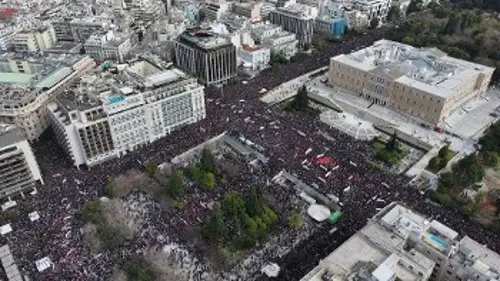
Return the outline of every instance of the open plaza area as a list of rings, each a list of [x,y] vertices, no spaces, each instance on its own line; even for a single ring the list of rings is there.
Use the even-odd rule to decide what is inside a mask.
[[[273,280],[299,280],[321,260],[366,224],[368,218],[392,201],[407,202],[412,208],[428,216],[436,217],[463,235],[467,235],[496,251],[500,250],[500,238],[487,231],[476,231],[482,226],[461,215],[454,209],[429,204],[424,195],[409,185],[410,178],[372,167],[375,154],[372,144],[325,124],[321,119],[298,113],[294,114],[282,110],[279,105],[269,106],[259,100],[263,88],[271,90],[285,82],[326,65],[330,57],[369,44],[379,38],[377,30],[333,46],[323,52],[312,54],[307,60],[281,65],[279,70],[270,70],[249,81],[227,85],[223,89],[210,87],[205,90],[206,118],[194,124],[187,124],[173,132],[124,155],[90,167],[77,169],[69,158],[55,143],[54,135],[50,131],[32,145],[44,178],[44,185],[39,185],[36,192],[12,198],[9,209],[1,215],[2,223],[10,228],[0,238],[3,244],[8,244],[19,274],[33,280],[121,280],[129,261],[140,256],[158,268],[159,280],[270,280],[274,274]],[[208,182],[189,179],[188,170],[199,161],[199,153],[214,136],[220,138],[208,145],[214,152],[216,161]],[[264,209],[251,214],[251,188],[260,188],[259,201]],[[228,229],[221,237],[204,231],[211,224]],[[261,231],[257,238],[248,235],[254,222]],[[436,142],[447,138],[442,134],[428,130],[429,135],[436,135]],[[225,219],[216,216],[219,204]],[[150,163],[156,163],[160,169],[152,172]],[[465,151],[470,143],[465,140],[460,143]],[[340,209],[344,216],[330,219]],[[253,245],[242,250],[234,245]],[[234,223],[225,223],[226,219],[235,219]],[[322,83],[313,81],[317,87],[323,87]],[[180,176],[182,170],[186,177]]]

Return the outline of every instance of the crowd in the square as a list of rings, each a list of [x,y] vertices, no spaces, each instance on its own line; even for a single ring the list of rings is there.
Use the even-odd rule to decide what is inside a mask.
[[[500,251],[500,239],[487,231],[478,231],[482,226],[467,219],[454,210],[429,204],[424,195],[407,184],[409,179],[401,175],[390,174],[373,168],[366,160],[371,158],[373,153],[368,143],[359,141],[322,123],[318,120],[306,114],[292,114],[284,112],[277,106],[269,107],[258,100],[261,88],[272,89],[284,82],[328,64],[331,56],[368,45],[379,38],[375,31],[340,43],[334,44],[324,51],[313,54],[307,59],[282,65],[279,70],[269,71],[245,83],[227,84],[224,89],[210,88],[206,89],[207,118],[201,122],[181,128],[166,137],[148,145],[121,158],[114,159],[87,169],[77,169],[52,139],[43,139],[34,145],[36,155],[44,175],[45,185],[38,187],[38,194],[23,199],[33,204],[40,215],[40,220],[30,221],[25,211],[19,207],[20,216],[11,223],[13,230],[11,234],[0,237],[2,244],[9,244],[21,272],[30,276],[32,280],[57,280],[72,281],[109,280],[115,267],[148,248],[159,248],[168,243],[190,243],[183,237],[176,237],[175,225],[203,220],[207,213],[201,214],[196,211],[202,207],[188,204],[187,208],[192,211],[192,217],[177,217],[171,214],[157,214],[148,216],[140,234],[111,250],[106,250],[97,255],[92,255],[82,232],[81,210],[86,201],[104,196],[109,176],[116,177],[132,169],[143,169],[143,165],[149,161],[160,163],[167,162],[177,155],[225,131],[235,131],[262,147],[262,154],[269,158],[269,162],[263,169],[255,170],[253,176],[262,179],[270,179],[282,170],[287,170],[322,193],[337,196],[342,203],[344,216],[337,224],[338,231],[330,234],[328,225],[318,225],[319,230],[282,257],[272,252],[261,254],[269,260],[282,266],[280,275],[276,280],[298,280],[320,260],[364,225],[368,217],[372,217],[383,202],[401,201],[411,205],[415,210],[436,218],[462,234],[466,234],[496,251]],[[174,258],[197,268],[188,280],[246,280],[261,278],[260,272],[243,278],[233,274],[213,274],[202,261],[204,257],[195,249],[190,249],[198,258],[186,260],[186,251],[171,251]],[[53,263],[52,268],[40,273],[36,270],[35,261],[48,256]],[[319,154],[334,159],[335,167],[322,167],[312,162]],[[246,175],[230,179],[236,191],[246,188],[249,180]],[[287,197],[282,190],[269,185],[266,193],[275,193],[275,198]],[[207,193],[196,195],[200,202],[208,202]],[[304,168],[304,163],[312,163],[308,169]]]

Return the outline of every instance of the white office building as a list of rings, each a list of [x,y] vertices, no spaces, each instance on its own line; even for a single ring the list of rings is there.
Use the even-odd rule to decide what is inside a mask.
[[[129,34],[113,32],[114,31],[108,31],[106,32],[97,32],[90,36],[87,40],[84,45],[85,53],[87,54],[96,60],[100,61],[109,60],[114,60],[122,62],[129,54],[132,47],[131,40],[131,35]]]
[[[254,46],[244,45],[238,49],[237,55],[239,62],[239,66],[253,71],[261,71],[269,66],[270,58],[271,53],[270,48],[259,46]]]
[[[196,122],[205,118],[204,87],[196,82],[196,78],[153,58],[140,58],[128,62],[125,67],[121,66],[117,73],[113,75],[107,72],[84,77],[76,90],[60,96],[56,102],[51,103],[48,107],[51,114],[54,131],[60,144],[72,159],[75,166],[85,165],[91,166],[115,157],[119,157],[144,145],[163,137],[179,127]]]
[[[281,55],[287,59],[289,59],[297,53],[299,40],[297,40],[296,35],[290,32],[284,31],[282,27],[272,24],[261,24],[253,26],[251,33],[253,38],[257,43],[270,49],[271,54]]]
[[[285,30],[295,34],[296,35],[300,45],[310,44],[312,40],[314,24],[314,20],[318,15],[318,8],[300,4],[293,4],[282,7],[270,12],[269,17],[270,22],[274,24],[279,25]]]
[[[37,183],[43,183],[42,176],[39,167],[32,150],[28,142],[24,137],[22,131],[18,128],[12,125],[0,124],[0,198],[4,198],[25,191],[31,191],[35,188]]]
[[[301,281],[346,280],[389,281],[399,280],[404,281],[462,281],[471,280],[486,281],[499,280],[500,255],[466,236],[460,238],[457,232],[435,220],[431,220],[396,203],[392,203],[368,221],[367,225],[355,234],[328,256],[320,261],[319,265],[302,278]]]

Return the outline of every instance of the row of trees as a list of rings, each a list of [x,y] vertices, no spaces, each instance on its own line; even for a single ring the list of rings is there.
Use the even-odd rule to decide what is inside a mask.
[[[477,184],[482,181],[485,175],[485,169],[490,167],[497,168],[500,164],[500,123],[498,122],[493,125],[485,132],[484,136],[480,138],[479,143],[481,147],[478,153],[469,155],[465,157],[453,165],[451,172],[440,174],[439,185],[434,199],[444,204],[458,207],[464,214],[469,215],[475,212],[481,203],[485,196],[481,196],[474,201],[460,196],[466,187],[477,190],[483,185]],[[500,199],[492,203],[498,204],[497,209],[500,209]]]
[[[212,191],[215,189],[216,177],[219,173],[219,172],[214,154],[208,149],[204,148],[201,155],[199,163],[196,164],[187,169],[187,177],[198,184],[203,188],[207,190]]]
[[[450,149],[448,145],[447,145],[443,147],[442,147],[439,152],[437,156],[433,157],[429,162],[427,169],[434,173],[436,173],[447,166],[448,163],[454,155],[454,152]]]
[[[204,225],[202,230],[202,234],[204,238],[214,243],[228,245],[237,249],[246,249],[254,246],[257,241],[265,240],[273,227],[279,222],[279,218],[269,207],[266,203],[263,197],[262,192],[259,188],[252,188],[244,198],[240,193],[234,192],[226,193],[221,204],[214,204],[211,216],[207,220]]]

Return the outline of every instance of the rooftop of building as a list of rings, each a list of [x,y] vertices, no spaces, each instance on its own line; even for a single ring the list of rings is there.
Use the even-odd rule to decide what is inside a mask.
[[[37,55],[33,55],[29,57],[20,57],[19,55],[11,53],[0,54],[0,103],[4,104],[16,104],[24,101],[28,102],[33,100],[39,94],[46,90],[51,88],[70,74],[74,72],[73,65],[86,56],[82,55],[53,54]],[[23,74],[16,69],[12,69],[12,65],[22,65],[24,62],[28,64],[29,69],[25,69]]]
[[[312,20],[313,18],[309,12],[313,7],[307,5],[296,3],[295,4],[285,5],[287,6],[276,8],[275,12],[288,14],[297,17],[304,19],[308,19]]]
[[[92,73],[82,76],[77,87],[60,95],[57,100],[64,108],[68,112],[76,110],[84,111],[90,109],[103,105],[108,105],[121,102],[127,99],[127,97],[142,93],[146,93],[151,90],[161,87],[165,87],[177,82],[190,78],[190,76],[178,69],[171,66],[173,64],[162,64],[158,63],[152,58],[141,57],[128,61],[127,63],[106,67],[106,69],[97,69]]]
[[[357,275],[357,279],[370,280],[370,276],[374,276],[379,280],[388,280],[394,275],[401,280],[407,280],[416,281],[426,277],[433,269],[436,263],[408,243],[412,240],[408,237],[418,236],[421,242],[427,245],[428,249],[433,248],[443,253],[443,256],[449,256],[457,263],[473,271],[475,275],[479,273],[485,276],[490,280],[496,280],[500,277],[498,271],[500,267],[500,256],[486,247],[467,237],[459,240],[458,233],[436,220],[430,220],[397,203],[391,203],[372,218],[367,225],[350,238],[327,257],[320,262],[318,266],[300,280],[305,281],[336,280],[353,280],[352,275]]]
[[[22,130],[15,126],[10,124],[0,124],[0,150],[4,148],[5,147],[15,144],[24,140],[26,139],[23,136]]]
[[[193,28],[195,29],[190,29],[182,33],[179,38],[180,42],[191,44],[197,46],[202,49],[212,49],[228,45],[232,45],[230,41],[226,38],[218,35],[211,30],[207,29]]]
[[[377,74],[381,77],[386,77],[391,80],[418,88],[422,90],[439,96],[445,98],[454,93],[454,91],[466,82],[480,74],[491,75],[495,69],[486,66],[450,57],[445,53],[436,48],[417,48],[404,44],[387,40],[379,40],[371,46],[349,54],[336,56],[332,59],[347,65],[369,72]]]
[[[82,43],[77,42],[61,41],[56,43],[46,52],[55,53],[65,53],[69,54],[70,53],[74,53],[76,50],[79,54]]]

